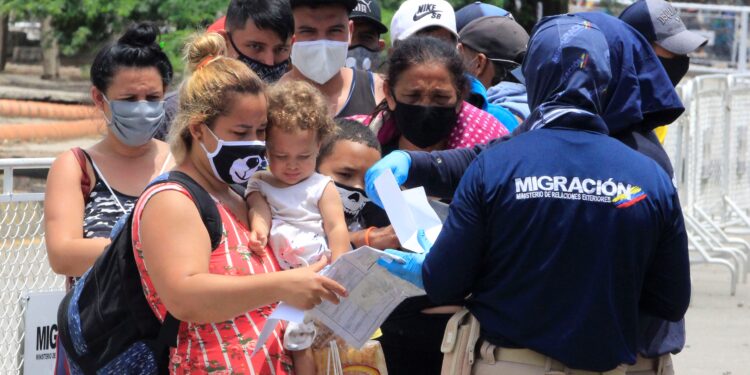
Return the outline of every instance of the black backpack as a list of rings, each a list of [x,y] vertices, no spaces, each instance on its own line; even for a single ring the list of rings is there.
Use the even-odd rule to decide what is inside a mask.
[[[154,314],[145,298],[140,276],[135,261],[132,244],[132,212],[123,228],[118,232],[103,253],[67,294],[61,303],[58,312],[59,341],[63,346],[73,374],[147,374],[168,373],[169,348],[175,346],[180,322],[167,313],[163,325]],[[172,171],[166,178],[152,182],[150,186],[166,182],[175,182],[187,189],[196,204],[210,236],[212,249],[217,247],[222,237],[222,223],[215,202],[205,190],[186,174]]]

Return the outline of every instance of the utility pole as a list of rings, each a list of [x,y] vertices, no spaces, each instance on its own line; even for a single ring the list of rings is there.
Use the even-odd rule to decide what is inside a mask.
[[[0,71],[4,71],[7,62],[8,40],[9,40],[8,33],[8,23],[9,19],[8,14],[0,14]]]
[[[41,39],[42,55],[43,59],[42,63],[43,67],[43,72],[42,79],[52,80],[59,78],[59,47],[52,23],[52,17],[48,15],[44,17],[41,28]]]

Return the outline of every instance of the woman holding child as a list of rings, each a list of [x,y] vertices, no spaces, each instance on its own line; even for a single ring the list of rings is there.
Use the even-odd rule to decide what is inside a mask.
[[[260,352],[251,358],[258,335],[275,303],[281,300],[301,309],[309,309],[324,299],[335,303],[347,293],[341,285],[316,273],[328,263],[328,256],[322,255],[306,266],[282,272],[274,254],[261,248],[254,252],[247,246],[251,238],[247,204],[229,185],[244,182],[262,165],[257,159],[263,155],[269,103],[263,82],[241,62],[223,56],[225,43],[219,34],[206,34],[197,38],[188,48],[188,63],[194,72],[183,85],[180,95],[179,113],[170,133],[171,146],[177,165],[175,170],[190,176],[215,199],[222,220],[224,236],[218,248],[211,250],[208,233],[190,196],[181,186],[171,183],[158,184],[146,190],[134,208],[133,227],[134,252],[148,300],[155,314],[162,319],[167,310],[181,322],[176,347],[170,353],[170,372],[178,374],[223,371],[230,373],[292,373],[292,361],[282,345],[283,331],[279,326]],[[340,246],[332,243],[330,247],[337,253]],[[312,150],[308,156],[314,161],[316,152]]]

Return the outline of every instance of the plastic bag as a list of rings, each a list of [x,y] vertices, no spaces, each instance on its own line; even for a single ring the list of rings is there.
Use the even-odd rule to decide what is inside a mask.
[[[378,341],[370,340],[359,350],[353,348],[347,345],[340,340],[331,340],[328,345],[321,348],[313,348],[316,367],[316,374],[321,375],[388,375],[384,354],[381,346]]]

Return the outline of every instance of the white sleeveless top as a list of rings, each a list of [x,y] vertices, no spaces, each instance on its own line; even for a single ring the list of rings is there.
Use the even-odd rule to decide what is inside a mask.
[[[254,175],[248,183],[246,195],[252,192],[260,192],[270,206],[272,215],[272,225],[268,242],[283,269],[295,268],[316,262],[324,255],[330,255],[326,241],[322,218],[318,204],[327,184],[333,180],[329,177],[314,173],[306,179],[292,186],[286,187],[275,187],[264,180],[264,176],[268,179],[270,172],[259,172]]]

